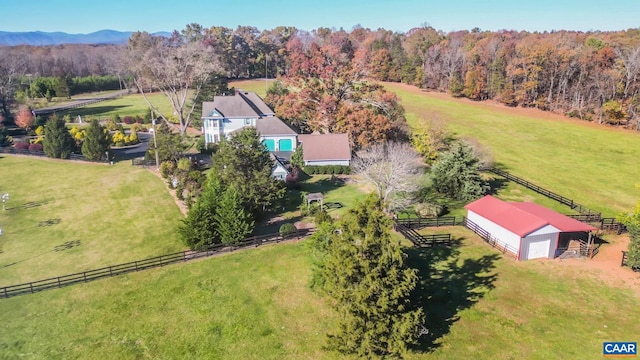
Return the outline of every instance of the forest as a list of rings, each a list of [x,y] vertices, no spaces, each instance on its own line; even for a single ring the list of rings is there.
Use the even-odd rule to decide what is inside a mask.
[[[348,73],[339,73],[357,81],[361,79],[400,82],[475,100],[493,100],[509,106],[533,107],[603,124],[617,125],[640,130],[640,29],[611,32],[556,31],[543,33],[505,30],[493,32],[478,29],[445,33],[428,26],[418,27],[404,33],[355,27],[351,30],[319,28],[310,32],[284,26],[262,31],[253,26],[239,26],[235,29],[218,26],[206,28],[198,24],[189,24],[180,32],[173,32],[190,42],[199,42],[207,47],[218,63],[217,72],[228,79],[275,77],[285,78],[292,72],[300,70],[300,58],[314,52],[317,57],[315,75],[325,73],[331,77],[337,63],[348,64]],[[93,76],[113,76],[133,87],[125,57],[129,45],[60,45],[56,46],[27,46],[5,47],[0,50],[0,102],[5,116],[9,115],[10,104],[14,104],[18,92],[40,77],[64,79]]]

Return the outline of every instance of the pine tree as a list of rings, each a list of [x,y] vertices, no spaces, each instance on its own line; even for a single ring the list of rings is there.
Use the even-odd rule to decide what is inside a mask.
[[[407,352],[409,345],[417,341],[419,326],[425,321],[422,309],[415,309],[411,306],[409,297],[417,283],[417,272],[405,265],[405,256],[398,243],[390,238],[391,221],[384,214],[382,201],[371,195],[367,200],[350,211],[335,227],[340,231],[333,231],[328,242],[325,235],[318,238],[324,239],[315,249],[320,250],[326,248],[326,256],[316,256],[323,264],[316,264],[315,270],[320,272],[321,284],[326,292],[335,300],[334,305],[340,317],[338,328],[334,333],[329,335],[329,347],[340,352],[355,354],[359,357],[393,356],[397,357]]]
[[[87,129],[85,138],[82,145],[82,155],[89,160],[97,161],[106,158],[107,154],[111,141],[109,132],[104,127],[99,124],[98,120],[92,120],[89,127]]]
[[[431,174],[434,188],[440,193],[449,196],[454,199],[467,201],[475,199],[485,194],[488,189],[488,184],[480,177],[480,161],[469,146],[463,143],[458,143],[448,152],[444,153],[431,169]]]
[[[69,158],[75,146],[75,141],[67,129],[63,120],[56,115],[47,121],[44,132],[43,149],[47,156],[53,158],[60,158],[65,159]]]
[[[260,140],[255,128],[247,127],[233,134],[230,139],[221,141],[218,151],[213,159],[212,173],[219,177],[224,187],[234,186],[240,194],[244,208],[255,217],[259,216],[265,208],[271,207],[284,196],[285,190],[281,182],[273,178],[271,174],[273,163],[267,150]]]
[[[253,229],[254,222],[249,213],[243,208],[240,195],[234,186],[229,186],[222,196],[214,218],[215,218],[218,232],[222,243],[226,245],[230,245],[235,244],[244,239],[246,235],[250,233]]]
[[[178,231],[185,245],[194,250],[201,250],[207,247],[221,242],[216,219],[217,210],[221,201],[222,192],[220,183],[218,178],[210,175],[202,194],[190,210],[187,216],[178,228]]]

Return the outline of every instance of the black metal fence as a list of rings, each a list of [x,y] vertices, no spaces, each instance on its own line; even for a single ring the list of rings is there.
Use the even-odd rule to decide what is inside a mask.
[[[518,177],[513,175],[506,171],[496,168],[492,168],[487,171],[492,172],[509,180],[517,183],[542,195],[559,202],[582,214],[591,216],[589,221],[599,222],[601,218],[601,213],[590,209],[578,203],[571,199],[565,197]]]
[[[232,246],[228,246],[220,244],[210,247],[202,251],[194,251],[188,250],[125,263],[110,266],[36,281],[22,284],[0,287],[0,298],[5,298],[20,295],[87,282],[107,277],[111,277],[152,268],[160,267],[179,262],[185,262],[218,254],[230,252],[240,249],[255,247],[265,244],[272,243],[278,243],[285,240],[296,239],[310,235],[315,232],[315,228],[310,229],[300,229],[295,232],[286,235],[274,234],[270,234],[250,237]]]

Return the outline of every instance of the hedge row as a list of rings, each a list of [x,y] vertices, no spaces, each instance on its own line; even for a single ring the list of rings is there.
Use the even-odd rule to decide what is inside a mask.
[[[314,165],[308,165],[304,167],[304,172],[310,175],[315,174],[350,174],[351,170],[349,166],[339,165],[326,165],[322,166]]]

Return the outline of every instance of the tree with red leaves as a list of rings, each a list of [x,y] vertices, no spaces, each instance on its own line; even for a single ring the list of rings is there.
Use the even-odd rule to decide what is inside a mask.
[[[25,106],[21,106],[15,118],[15,124],[21,128],[27,129],[32,127],[35,121],[35,118],[32,112],[29,108]]]

